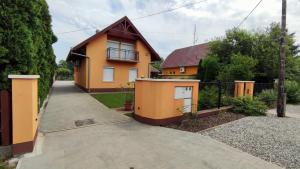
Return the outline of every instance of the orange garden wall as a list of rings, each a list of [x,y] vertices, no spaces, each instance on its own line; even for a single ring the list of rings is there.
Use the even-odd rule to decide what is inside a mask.
[[[129,69],[133,68],[137,68],[138,77],[149,77],[149,64],[151,61],[151,57],[150,52],[142,42],[138,40],[135,45],[136,49],[139,53],[139,63],[116,62],[108,61],[106,60],[107,40],[107,35],[105,34],[92,41],[87,45],[86,50],[86,54],[89,59],[84,59],[80,67],[80,73],[76,72],[76,67],[74,75],[75,83],[85,88],[96,89],[103,89],[107,88],[111,89],[116,88],[126,87],[128,82],[128,78]],[[106,67],[114,67],[114,82],[103,82],[103,69]],[[90,73],[89,78],[88,77],[88,70]],[[88,65],[90,66],[89,71],[88,69]],[[88,84],[88,79],[90,80]]]
[[[87,76],[88,71],[87,67],[88,69],[87,63],[88,65],[87,58],[86,60],[85,58],[80,61],[80,65],[78,66],[74,66],[74,78],[75,84],[76,84],[82,87],[86,88],[88,87]]]
[[[18,154],[22,153],[31,152],[33,149],[34,144],[37,132],[38,106],[38,81],[39,75],[8,75],[12,80],[12,115],[13,147],[13,154]]]
[[[196,105],[198,100],[198,86],[199,80],[166,79],[137,79],[135,83],[135,116],[137,120],[148,123],[156,125],[162,125],[179,118],[183,115],[183,99],[175,99],[175,87],[188,87],[186,86],[192,87],[193,92],[192,93],[192,105]],[[196,109],[197,106],[193,106],[192,108]]]

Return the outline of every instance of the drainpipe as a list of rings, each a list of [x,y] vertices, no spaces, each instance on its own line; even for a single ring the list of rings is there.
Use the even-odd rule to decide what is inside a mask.
[[[87,59],[88,63],[88,92],[90,92],[90,58],[86,55],[81,54],[79,53],[71,52],[71,55],[76,55],[81,56]]]

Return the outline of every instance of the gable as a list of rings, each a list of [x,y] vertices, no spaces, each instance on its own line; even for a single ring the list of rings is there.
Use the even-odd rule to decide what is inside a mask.
[[[71,51],[76,51],[80,49],[85,47],[88,43],[102,35],[106,33],[109,38],[113,37],[122,38],[127,40],[131,40],[135,41],[137,40],[141,40],[149,50],[151,55],[151,61],[160,60],[160,58],[156,51],[155,51],[142,35],[127,17],[125,16],[119,20],[102,30],[98,32],[94,35],[72,48],[70,52],[71,54]],[[70,60],[70,53],[67,58],[67,60]]]

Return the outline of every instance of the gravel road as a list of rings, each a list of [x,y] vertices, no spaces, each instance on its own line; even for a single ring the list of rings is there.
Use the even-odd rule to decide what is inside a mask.
[[[210,136],[211,137],[253,155],[261,158],[267,161],[270,161],[283,167],[290,169],[300,169],[300,119],[294,118],[261,117],[246,117],[239,120],[218,126],[214,128],[199,132],[202,134]]]

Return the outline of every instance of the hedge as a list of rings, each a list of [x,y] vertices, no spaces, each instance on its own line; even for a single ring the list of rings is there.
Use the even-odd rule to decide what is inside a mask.
[[[57,41],[57,39],[51,30],[51,17],[49,13],[48,6],[45,0],[20,0],[16,1],[6,1],[0,3],[0,78],[0,90],[6,90],[11,88],[11,82],[8,78],[8,74],[40,74],[39,85],[39,94],[40,102],[42,102],[47,95],[52,84],[56,65],[55,60],[55,56],[51,45]]]

